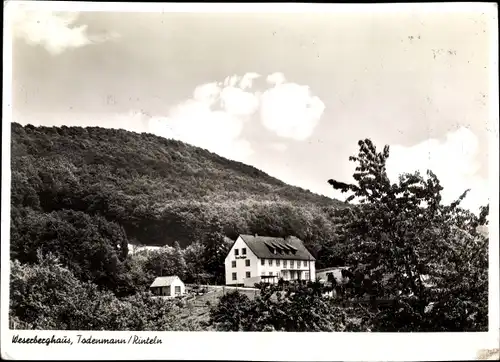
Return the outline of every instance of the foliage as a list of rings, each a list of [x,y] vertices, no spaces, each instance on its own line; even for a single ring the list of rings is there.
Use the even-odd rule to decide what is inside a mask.
[[[176,241],[174,245],[174,248],[173,257],[175,273],[172,274],[179,276],[182,279],[184,279],[187,271],[187,264],[185,259],[184,254],[178,242]]]
[[[230,239],[228,243],[224,234],[222,225],[215,220],[212,223],[212,230],[204,236],[202,240],[203,250],[203,265],[207,273],[211,275],[211,278],[214,283],[223,284],[225,279],[225,270],[224,261],[228,253],[232,243]]]
[[[354,175],[355,185],[329,180],[333,188],[353,194],[347,199],[358,203],[349,205],[287,185],[250,166],[227,160],[207,151],[179,142],[150,135],[98,128],[20,126],[14,123],[12,127],[11,260],[10,322],[17,328],[95,330],[221,330],[234,331],[477,331],[486,329],[488,312],[488,237],[480,230],[487,225],[489,208],[485,206],[477,216],[459,207],[467,191],[452,205],[442,205],[440,182],[432,172],[401,175],[397,183],[391,183],[385,169],[390,147],[378,152],[370,140],[360,141],[359,155],[349,158],[358,164]],[[187,282],[206,283],[223,283],[225,258],[234,238],[243,233],[286,237],[293,234],[303,240],[317,259],[316,268],[350,264],[348,284],[336,287],[341,297],[331,299],[324,294],[330,290],[316,283],[261,285],[259,294],[252,300],[237,292],[227,294],[210,308],[210,326],[203,325],[192,319],[179,319],[179,308],[186,308],[183,301],[174,303],[150,296],[147,288],[158,275],[178,275]],[[160,250],[129,253],[128,243],[163,246]],[[391,301],[385,305],[375,303],[381,299]]]
[[[487,326],[487,237],[478,232],[478,227],[486,223],[488,209],[484,208],[479,217],[459,207],[467,191],[454,203],[445,206],[441,202],[441,186],[436,176],[429,170],[425,178],[418,173],[401,175],[398,183],[391,183],[386,173],[386,161],[389,156],[389,146],[384,147],[383,152],[378,152],[369,139],[359,142],[360,150],[358,156],[349,159],[359,164],[353,176],[357,184],[352,185],[332,180],[328,181],[335,189],[352,193],[348,201],[357,199],[358,204],[342,211],[337,232],[340,239],[349,240],[350,246],[347,261],[354,266],[349,291],[351,297],[391,298],[395,300],[394,307],[380,311],[375,318],[375,328],[386,331],[484,330]]]
[[[236,290],[222,296],[216,306],[213,307],[210,312],[210,323],[215,326],[217,330],[228,331],[238,331],[242,330],[246,324],[246,318],[248,318],[248,312],[251,306],[250,298]]]
[[[248,297],[236,291],[229,293],[221,298],[219,302],[211,311],[211,323],[217,330],[228,331],[276,331],[299,332],[330,331],[344,331],[347,324],[347,315],[344,309],[334,304],[333,300],[323,295],[326,290],[318,283],[309,282],[305,284],[291,284],[269,285],[261,289],[260,294],[251,302]]]
[[[209,279],[211,275],[207,274],[204,276],[200,271],[203,271],[205,267],[203,263],[204,245],[200,242],[196,241],[191,244],[184,249],[184,255],[186,263],[186,281],[190,283],[195,283],[199,284],[202,279]]]
[[[90,215],[97,214],[123,227],[130,242],[146,245],[173,245],[176,240],[184,248],[204,234],[211,231],[211,222],[215,219],[222,224],[225,235],[234,238],[241,233],[281,236],[296,235],[312,245],[319,239],[327,239],[332,228],[328,212],[344,205],[339,202],[284,183],[250,166],[228,160],[210,152],[174,140],[166,139],[149,134],[138,134],[121,130],[92,127],[44,127],[22,126],[12,123],[12,209],[27,207],[45,213],[67,209],[83,212]]]
[[[119,276],[123,270],[123,264],[128,252],[128,244],[126,235],[122,227],[97,215],[91,216],[82,212],[70,210],[62,210],[49,213],[41,213],[28,208],[11,210],[11,257],[22,262],[33,263],[37,261],[37,252],[52,253],[80,279],[84,281],[92,281],[98,285],[113,289],[118,283]]]
[[[172,330],[179,330],[179,324],[171,304],[161,299],[153,299],[149,293],[140,293],[121,299],[110,292],[99,290],[95,284],[82,282],[75,277],[72,272],[60,265],[57,259],[53,255],[43,256],[39,252],[40,262],[34,265],[21,264],[18,260],[11,262],[10,291],[10,310],[11,324],[18,328],[23,328],[50,330],[143,330],[147,331]]]

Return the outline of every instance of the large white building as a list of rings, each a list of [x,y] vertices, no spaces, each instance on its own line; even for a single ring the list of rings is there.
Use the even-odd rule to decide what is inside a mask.
[[[280,238],[262,236],[240,235],[232,246],[225,260],[225,265],[226,285],[245,285],[252,286],[256,283],[262,281],[276,281],[281,278],[285,280],[315,280],[315,259],[305,247],[302,241],[296,237]]]

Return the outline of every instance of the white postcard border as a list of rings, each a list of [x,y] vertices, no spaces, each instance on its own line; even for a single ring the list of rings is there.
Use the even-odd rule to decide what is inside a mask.
[[[455,360],[476,359],[479,350],[499,347],[499,274],[498,169],[499,132],[498,105],[498,23],[496,3],[376,4],[340,5],[300,4],[212,4],[202,3],[180,4],[37,2],[11,1],[4,4],[4,78],[2,137],[2,149],[1,272],[1,351],[4,359],[150,359],[261,360],[312,361],[343,360],[347,361],[378,360]],[[32,8],[68,11],[191,12],[275,12],[280,13],[328,11],[343,12],[399,12],[403,11],[454,12],[480,12],[488,14],[492,30],[490,71],[492,80],[489,98],[491,111],[488,126],[490,137],[490,181],[491,197],[490,204],[491,222],[490,226],[489,295],[489,332],[479,333],[298,333],[152,332],[25,331],[10,331],[8,327],[9,287],[10,187],[10,124],[12,119],[11,96],[12,73],[8,71],[12,66],[11,48],[12,38],[8,14],[17,6],[27,6]],[[77,343],[78,336],[99,338],[123,338],[128,340],[133,336],[160,338],[163,343],[154,345],[123,344],[118,346],[113,344],[91,345]],[[12,339],[15,335],[25,338],[52,338],[71,338],[73,345],[13,344]]]

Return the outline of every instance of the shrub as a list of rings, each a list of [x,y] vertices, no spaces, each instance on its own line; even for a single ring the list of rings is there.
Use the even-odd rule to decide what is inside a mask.
[[[236,290],[223,295],[220,299],[217,305],[210,310],[210,324],[220,331],[238,331],[243,330],[243,328],[248,311],[251,305],[249,298],[245,295]]]

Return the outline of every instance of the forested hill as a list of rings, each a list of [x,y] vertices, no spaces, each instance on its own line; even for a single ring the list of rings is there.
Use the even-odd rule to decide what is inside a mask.
[[[102,217],[122,227],[129,242],[147,245],[171,245],[177,240],[182,247],[190,244],[215,223],[221,223],[227,236],[234,238],[238,233],[258,233],[263,235],[280,236],[295,235],[306,240],[309,244],[331,236],[333,210],[344,207],[344,203],[286,184],[253,167],[226,159],[208,151],[177,141],[148,134],[101,128],[22,126],[12,123],[12,212],[56,214],[73,210],[87,214],[92,217]]]

